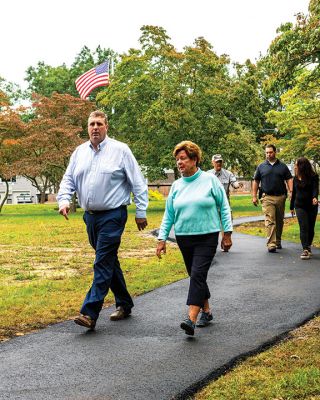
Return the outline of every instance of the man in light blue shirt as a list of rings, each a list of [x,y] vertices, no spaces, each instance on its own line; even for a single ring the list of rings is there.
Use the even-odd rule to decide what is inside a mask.
[[[133,302],[127,288],[118,258],[118,249],[120,245],[122,235],[127,219],[127,206],[131,201],[130,194],[133,193],[134,200],[136,207],[136,223],[139,230],[143,230],[147,226],[146,211],[148,204],[148,189],[135,158],[127,145],[107,136],[108,124],[106,115],[100,111],[95,111],[90,114],[88,121],[88,131],[90,140],[78,146],[71,156],[70,161],[61,183],[57,198],[59,205],[59,211],[67,220],[70,207],[70,203],[73,193],[77,193],[80,206],[85,210],[84,218],[90,243],[95,250],[96,257],[94,263],[94,277],[92,285],[86,296],[79,315],[75,320],[77,324],[93,330],[109,289],[114,293],[116,304],[116,310],[109,318],[114,321],[128,317],[131,313]]]

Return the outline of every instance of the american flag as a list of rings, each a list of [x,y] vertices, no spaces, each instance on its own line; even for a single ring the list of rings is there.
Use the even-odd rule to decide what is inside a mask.
[[[81,99],[86,99],[93,89],[102,86],[107,86],[109,83],[109,62],[105,60],[105,62],[93,68],[86,72],[76,79],[75,84],[76,84],[76,88],[80,95]]]

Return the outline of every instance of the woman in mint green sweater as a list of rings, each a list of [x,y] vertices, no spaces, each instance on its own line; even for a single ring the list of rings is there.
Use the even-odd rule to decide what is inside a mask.
[[[194,335],[195,326],[204,327],[213,319],[209,304],[210,293],[207,283],[207,275],[217,248],[219,231],[223,228],[224,234],[221,245],[227,251],[232,245],[231,239],[232,227],[230,208],[224,188],[218,179],[212,174],[203,171],[198,167],[201,160],[201,149],[194,143],[190,141],[183,141],[176,146],[173,152],[177,165],[182,177],[173,183],[166,203],[166,207],[159,233],[156,253],[159,258],[166,252],[166,240],[173,225],[178,246],[183,256],[190,281],[187,303],[189,310],[188,318],[181,323],[180,327],[189,335]],[[198,322],[197,321],[199,312],[202,311]]]

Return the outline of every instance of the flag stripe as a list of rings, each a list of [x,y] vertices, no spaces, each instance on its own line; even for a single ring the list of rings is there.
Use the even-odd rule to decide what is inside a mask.
[[[93,68],[83,74],[79,77],[77,78],[75,82],[76,82],[76,85],[81,83],[81,82],[87,78],[85,77],[90,75],[90,74],[95,72],[95,68]]]
[[[109,62],[107,61],[93,68],[86,72],[76,79],[75,84],[76,84],[76,88],[79,93],[80,97],[83,99],[87,98],[91,91],[96,88],[102,86],[107,86],[109,83]]]
[[[96,83],[92,86],[88,92],[84,93],[83,98],[86,98],[92,90],[98,87],[105,86],[105,83],[103,82],[98,82]]]
[[[86,98],[91,91],[95,88],[99,86],[103,86],[106,85],[106,79],[102,78],[100,79],[96,79],[91,82],[87,85],[81,89],[81,91],[82,97]]]
[[[93,75],[95,76],[90,77],[80,85],[78,85],[77,90],[80,91],[86,90],[86,88],[90,86],[90,84],[95,82],[96,81],[100,80],[104,80],[104,81],[109,78],[109,75],[107,74],[102,74],[98,76]]]

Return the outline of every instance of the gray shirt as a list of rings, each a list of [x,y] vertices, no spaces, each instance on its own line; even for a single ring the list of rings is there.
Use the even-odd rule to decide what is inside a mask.
[[[229,188],[231,184],[235,189],[239,188],[239,184],[234,174],[230,172],[223,168],[222,167],[220,171],[216,171],[215,169],[208,170],[207,172],[214,174],[220,181],[222,184],[226,192],[228,199],[230,196],[230,192]]]

